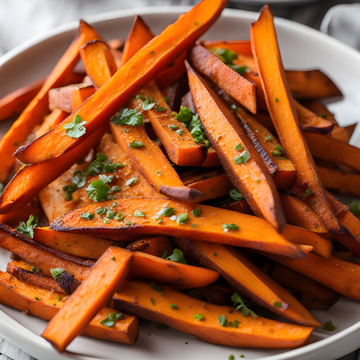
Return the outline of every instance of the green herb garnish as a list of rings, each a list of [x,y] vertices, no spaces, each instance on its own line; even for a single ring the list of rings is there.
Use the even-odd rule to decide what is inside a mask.
[[[195,319],[199,321],[203,320],[204,319],[204,315],[202,314],[196,314],[194,315],[194,319]]]
[[[241,201],[245,199],[245,198],[237,189],[234,189],[230,190],[229,194],[233,200],[234,199],[236,201]]]
[[[94,218],[95,214],[93,213],[86,212],[80,215],[80,217],[84,219],[91,220]]]
[[[145,217],[146,215],[145,213],[139,210],[137,210],[134,212],[134,216],[137,217]]]
[[[332,321],[327,322],[325,323],[323,328],[325,329],[323,330],[330,331],[334,331],[336,329],[334,325],[333,326]]]
[[[112,182],[113,178],[113,175],[109,176],[104,175],[100,175],[98,180],[92,181],[86,189],[87,193],[87,196],[92,200],[96,202],[103,201],[108,199],[108,193],[110,190],[110,186],[106,184]]]
[[[152,109],[155,105],[155,102],[151,102],[151,98],[149,97],[147,97],[145,101],[144,101],[142,106],[142,110],[148,110]]]
[[[152,289],[156,290],[154,291],[160,292],[162,291],[162,287],[161,289],[160,285],[156,284],[155,282],[151,282],[151,285]]]
[[[257,318],[257,314],[253,311],[249,309],[246,305],[246,301],[242,299],[242,297],[236,293],[234,293],[231,297],[232,302],[233,300],[233,304],[236,308],[236,310],[241,311],[244,316],[248,316],[250,314],[255,318]],[[247,302],[248,304],[252,304],[248,302]]]
[[[174,249],[173,252],[173,254],[165,258],[174,262],[182,263],[183,264],[187,264],[186,260],[185,260],[183,252],[179,249]]]
[[[34,227],[36,227],[38,223],[38,217],[36,216],[30,215],[30,216],[27,222],[26,223],[22,221],[20,222],[20,226],[15,229],[20,232],[26,236],[32,239],[34,235]]]
[[[175,214],[175,209],[172,207],[165,207],[161,209],[157,214],[157,215],[162,216],[170,217]]]
[[[222,316],[218,316],[218,320],[221,326],[224,327],[228,326],[228,321],[225,315],[220,315]]]
[[[244,164],[250,159],[250,155],[249,154],[246,150],[238,156],[234,158],[234,163],[237,164]]]
[[[138,141],[133,141],[127,146],[130,148],[137,148],[144,147],[144,144],[142,142]]]
[[[114,326],[116,321],[116,320],[120,319],[124,319],[124,315],[121,313],[110,313],[105,319],[100,322],[103,326],[110,327]]]
[[[178,308],[176,304],[170,304],[169,306],[177,310],[178,310]]]
[[[182,225],[188,222],[189,220],[188,214],[187,213],[183,213],[183,214],[178,215],[176,219],[178,225]]]
[[[201,209],[199,208],[197,208],[193,210],[192,209],[191,214],[195,217],[200,217],[201,213]]]
[[[138,178],[136,177],[132,177],[134,178],[131,178],[125,182],[125,185],[129,186],[132,185],[136,184],[138,182]]]
[[[230,230],[239,230],[239,227],[236,225],[232,223],[226,223],[222,225],[222,228],[227,231]]]
[[[120,108],[119,113],[111,118],[110,120],[113,124],[121,126],[124,125],[136,126],[139,125],[144,125],[143,120],[143,116],[136,109]]]
[[[72,121],[68,123],[63,125],[63,127],[66,131],[67,136],[74,138],[79,138],[85,134],[86,132],[86,128],[82,125],[86,125],[86,121],[82,121],[82,119],[80,115],[76,115],[72,120]]]
[[[50,269],[50,271],[52,275],[52,276],[56,281],[59,280],[59,279],[61,275],[65,270],[66,269],[57,268],[54,268]]]

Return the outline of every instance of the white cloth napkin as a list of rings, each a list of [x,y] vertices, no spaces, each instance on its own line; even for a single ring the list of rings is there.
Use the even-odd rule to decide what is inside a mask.
[[[349,45],[358,50],[360,50],[360,4],[340,4],[329,9],[322,21],[320,28],[321,31]],[[360,121],[360,82],[359,86],[350,93],[341,101],[330,104],[327,106],[330,111],[335,114],[336,118],[342,126],[345,126]],[[351,144],[359,146],[360,142],[360,126],[358,125],[354,132],[350,141]]]

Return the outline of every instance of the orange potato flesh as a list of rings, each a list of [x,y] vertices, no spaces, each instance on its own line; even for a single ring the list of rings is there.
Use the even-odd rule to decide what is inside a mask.
[[[258,21],[252,24],[250,30],[251,36],[252,50],[255,59],[269,112],[278,134],[282,145],[287,155],[294,165],[297,171],[297,178],[293,189],[299,198],[307,196],[307,201],[312,204],[313,208],[329,232],[334,233],[342,233],[341,226],[332,211],[325,196],[324,189],[317,174],[315,165],[308,146],[302,133],[289,86],[286,79],[277,42],[272,13],[269,7],[265,6],[262,10]],[[306,194],[306,190],[310,191],[309,195]]]
[[[162,289],[160,293],[152,289],[151,285],[138,282],[126,282],[120,287],[120,291],[114,295],[110,305],[118,310],[130,313],[137,313],[139,317],[167,325],[195,336],[199,339],[210,343],[228,346],[264,348],[271,348],[296,347],[304,344],[314,328],[288,324],[260,317],[254,318],[250,315],[245,317],[231,306],[220,306],[202,302],[179,292],[168,289]],[[218,320],[219,315],[225,315],[229,323],[238,319],[239,323],[238,328],[221,326]],[[197,314],[204,315],[203,320],[198,321],[193,317]],[[177,310],[168,305],[175,303]],[[151,304],[150,298],[155,301]]]
[[[263,306],[280,315],[296,323],[307,326],[321,326],[313,317],[293,296],[264,273],[257,267],[234,249],[224,245],[200,241],[183,239],[184,245],[188,250],[192,252],[201,264],[218,272],[242,295],[244,295],[259,305]]]
[[[66,231],[103,237],[115,240],[127,237],[129,233],[133,236],[141,234],[148,234],[167,235],[190,238],[239,246],[262,249],[271,252],[287,254],[287,256],[304,257],[302,251],[295,245],[286,240],[277,233],[266,220],[252,216],[203,205],[176,202],[172,200],[153,199],[149,200],[139,199],[117,199],[117,204],[113,211],[124,213],[124,221],[117,221],[112,219],[107,224],[96,214],[93,220],[86,220],[79,217],[84,212],[94,213],[99,204],[90,204],[74,210],[64,215],[51,224],[50,229],[58,231]],[[160,225],[157,219],[159,211],[165,207],[172,207],[175,211],[175,215],[188,214],[189,221],[183,224],[178,225],[176,221],[164,216],[159,216],[162,220]],[[225,230],[222,225],[231,223],[239,226],[239,230]],[[147,215],[140,218],[132,215],[138,209]],[[191,212],[199,207],[201,213],[199,217],[194,217]],[[102,206],[112,206],[112,201],[102,202]]]
[[[110,247],[95,264],[88,276],[76,290],[67,300],[58,313],[52,318],[41,336],[51,343],[59,352],[63,352],[76,336],[80,335],[93,318],[110,299],[112,295],[125,279],[130,269],[132,262],[132,253],[115,247]]]
[[[5,305],[13,307],[23,312],[43,319],[48,321],[52,319],[64,305],[67,297],[60,293],[54,291],[50,291],[37,286],[26,283],[17,279],[11,275],[6,273],[0,272],[0,302]],[[105,327],[100,322],[107,318],[110,313],[117,312],[108,307],[103,307],[85,328],[81,334],[97,338],[128,344],[134,344],[138,337],[138,319],[134,316],[125,314],[124,319],[116,321],[113,327]]]
[[[268,170],[245,133],[234,114],[220,98],[204,81],[191,67],[187,62],[186,64],[188,71],[189,83],[192,96],[198,113],[205,130],[207,136],[218,155],[228,176],[237,189],[243,194],[251,207],[256,214],[265,218],[277,231],[281,233],[286,223],[276,188],[272,178]],[[245,163],[236,164],[234,159],[243,154],[249,154],[249,160]],[[239,144],[240,150],[235,149]]]
[[[50,74],[46,79],[44,84],[39,92],[28,105],[21,114],[19,118],[14,122],[11,128],[0,141],[0,156],[2,164],[0,171],[0,182],[4,182],[16,159],[12,155],[15,150],[23,143],[36,125],[40,124],[43,118],[48,112],[48,91],[52,88],[61,86],[71,74],[73,68],[79,60],[79,47],[86,42],[97,38],[101,38],[99,34],[90,26],[81,20],[78,34]]]
[[[52,128],[64,120],[68,115],[67,113],[58,109],[54,109],[49,115],[45,117],[43,122],[37,130],[36,129],[35,136],[36,138],[41,136],[51,129]]]
[[[217,18],[226,4],[227,0],[204,0],[181,17],[173,24],[169,26],[158,36],[153,39],[122,67],[117,72],[114,76],[79,108],[64,121],[44,136],[18,150],[16,155],[23,163],[35,163],[42,162],[55,158],[77,146],[109,119],[118,109],[130,99],[137,90],[142,87],[173,60],[176,55],[187,48],[200,36],[204,33]],[[84,121],[88,121],[85,125],[86,133],[78,139],[67,136],[63,126],[71,121],[78,114]],[[44,149],[40,155],[39,149]]]
[[[219,48],[228,49],[240,54],[248,56],[252,56],[251,49],[251,45],[249,40],[210,40],[206,41],[202,41],[201,44],[207,49]]]

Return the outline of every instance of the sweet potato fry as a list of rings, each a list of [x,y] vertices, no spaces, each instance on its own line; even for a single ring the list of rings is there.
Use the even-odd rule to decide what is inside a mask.
[[[307,133],[305,137],[311,152],[313,156],[322,160],[343,164],[348,166],[356,170],[356,171],[360,171],[360,148],[351,145],[339,140],[337,140],[328,136],[322,136],[317,134],[313,134]]]
[[[66,297],[59,293],[41,288],[16,279],[12,275],[0,272],[0,302],[5,305],[13,307],[25,313],[33,315],[48,321],[54,317],[65,304]],[[93,337],[106,340],[114,341],[127,344],[131,344],[135,343],[138,337],[138,322],[137,318],[131,315],[124,314],[123,319],[116,321],[113,327],[106,327],[100,323],[112,313],[117,312],[110,308],[106,307],[101,309],[85,328],[82,334]]]
[[[153,289],[151,285],[138,282],[126,282],[121,287],[119,292],[115,293],[110,305],[120,311],[124,311],[131,314],[136,314],[140,317],[152,321],[162,323],[195,336],[201,340],[215,344],[243,347],[257,347],[270,348],[293,347],[303,345],[314,328],[296,325],[292,325],[260,317],[244,316],[232,306],[220,306],[202,302],[179,292],[168,289],[162,289],[160,293]],[[217,318],[222,315],[226,317],[227,323],[234,323],[238,318],[239,327],[222,326]],[[196,320],[196,314],[204,315],[202,320]],[[154,303],[149,302],[149,298],[153,299]],[[168,306],[172,303],[176,306]],[[133,302],[135,297],[137,301]]]
[[[202,202],[206,200],[215,199],[224,196],[228,195],[229,191],[234,188],[231,182],[228,178],[226,174],[221,171],[217,171],[215,169],[209,171],[196,174],[196,171],[191,171],[180,174],[180,178],[182,179],[184,183],[187,187],[201,191],[204,195],[200,198],[199,202]]]
[[[41,79],[33,82],[14,91],[0,99],[0,122],[7,119],[20,115],[25,108],[41,89],[44,83],[45,79]]]
[[[201,43],[206,49],[210,49],[219,48],[228,49],[240,54],[248,56],[252,56],[251,49],[251,45],[249,40],[209,40],[207,41],[201,41]]]
[[[106,251],[96,263],[87,277],[71,296],[67,300],[60,310],[50,321],[46,328],[42,333],[41,336],[51,343],[59,352],[63,352],[76,336],[80,335],[94,317],[108,302],[113,294],[119,286],[125,279],[130,269],[132,262],[132,253],[128,252],[116,247],[110,247]]]
[[[320,325],[304,307],[284,289],[243,256],[234,249],[220,244],[192,240],[182,239],[185,245],[194,255],[200,262],[204,266],[220,273],[228,282],[240,295],[244,295],[259,305],[267,308],[279,315],[297,323],[302,325],[315,327]]]
[[[58,232],[51,230],[47,227],[36,227],[34,230],[34,239],[38,242],[49,247],[77,256],[87,259],[96,260],[111,246],[120,246],[119,242],[115,242],[91,236],[87,236],[63,232]]]
[[[87,74],[91,79],[94,85],[97,89],[101,87],[106,81],[108,81],[117,70],[117,66],[115,62],[114,58],[110,49],[106,43],[100,40],[94,40],[83,45],[80,49],[80,54]],[[75,107],[71,112],[76,109]]]
[[[0,182],[4,182],[15,160],[12,156],[13,152],[23,143],[36,125],[40,124],[43,118],[48,112],[48,91],[52,88],[62,86],[67,77],[71,75],[73,68],[79,60],[79,47],[86,42],[101,37],[92,27],[81,20],[78,34],[67,50],[47,78],[38,94],[33,99],[24,110],[8,132],[0,141],[0,155],[2,163],[0,170]]]
[[[278,263],[275,263],[271,273],[271,278],[281,285],[301,292],[302,296],[300,300],[301,304],[303,299],[304,295],[307,295],[321,304],[329,308],[335,304],[340,298],[340,294],[332,290],[326,286],[314,280]]]
[[[68,169],[75,163],[85,156],[100,140],[106,129],[106,124],[105,124],[89,137],[79,146],[59,157],[47,162],[28,165],[21,169],[17,173],[8,184],[0,196],[0,213],[8,213],[19,209],[27,203],[43,189],[47,185],[56,179],[60,175]]]
[[[250,206],[256,214],[264,217],[277,231],[281,233],[285,225],[285,218],[280,203],[274,182],[269,172],[233,113],[220,98],[195,72],[187,62],[186,64],[188,71],[189,83],[191,92],[197,111],[205,129],[205,132],[213,147],[216,151],[221,161],[228,176],[237,189],[244,195]]]
[[[41,136],[51,129],[52,128],[57,125],[65,119],[68,115],[66,112],[58,109],[54,109],[49,115],[45,116],[44,120],[40,127],[36,130],[35,135],[36,138]]]
[[[17,151],[17,156],[23,163],[39,163],[57,157],[77,146],[109,119],[117,110],[129,100],[137,90],[142,87],[173,60],[178,53],[185,50],[200,36],[207,30],[220,14],[227,2],[226,0],[205,0],[197,5],[171,25],[146,45],[132,58],[100,89],[62,123],[45,135]],[[83,126],[87,129],[84,135],[76,139],[68,136],[63,126],[72,121],[77,114],[87,123]],[[131,80],[126,76],[131,68]],[[42,149],[41,155],[38,149]]]
[[[81,84],[73,84],[63,87],[50,89],[48,95],[49,93],[49,109],[52,111],[58,109],[68,113],[72,113],[76,109],[90,96],[95,92],[95,88],[91,85]]]
[[[319,173],[320,178],[323,184],[326,189],[333,190],[341,194],[356,196],[360,197],[360,186],[359,188],[360,180],[360,175],[358,174],[347,173],[337,170],[327,168],[319,166],[316,167]]]
[[[263,249],[302,258],[303,254],[298,247],[282,238],[264,219],[203,205],[176,202],[172,200],[152,199],[147,201],[143,199],[118,199],[114,211],[124,213],[124,222],[112,219],[107,224],[96,214],[92,220],[81,219],[80,215],[85,212],[95,213],[96,203],[84,206],[64,215],[51,224],[50,229],[58,231],[68,231],[76,233],[89,234],[116,240],[132,235],[147,234],[158,234],[199,239],[200,240],[223,243],[231,245]],[[165,216],[161,216],[163,208],[173,208],[168,210],[173,216],[173,212],[177,215],[176,219]],[[145,216],[140,218],[134,215],[137,210],[143,212]],[[110,206],[111,202],[103,202],[102,206]],[[194,216],[190,211],[194,211],[195,215],[199,213],[200,208],[200,216]],[[159,218],[163,221],[158,223]]]
[[[331,210],[325,195],[324,190],[316,171],[315,165],[301,130],[294,104],[285,76],[280,53],[278,47],[272,13],[269,7],[265,6],[261,11],[260,16],[258,21],[252,24],[250,29],[252,49],[258,70],[264,92],[267,105],[273,122],[276,128],[282,145],[286,153],[294,165],[297,171],[297,177],[293,189],[297,194],[299,198],[306,197],[306,201],[312,204],[313,208],[329,232],[334,233],[342,233],[341,226]],[[314,133],[309,135],[316,136]],[[317,135],[317,137],[326,137]]]
[[[180,79],[170,85],[165,87],[161,89],[162,94],[169,106],[171,110],[178,112],[180,111],[180,107],[182,104],[182,99],[188,91],[188,85],[187,74],[185,73]]]
[[[295,225],[319,234],[327,235],[328,233],[326,229],[323,225],[315,212],[306,203],[299,199],[295,196],[286,195],[279,191],[280,198],[288,224]]]
[[[173,248],[170,242],[166,236],[156,236],[154,237],[149,237],[137,240],[129,244],[126,249],[132,252],[143,252],[154,256],[161,257],[165,254],[173,254]]]
[[[360,280],[360,265],[348,262],[332,257],[327,259],[311,252],[308,252],[305,259],[290,259],[283,256],[272,254],[262,253],[266,256],[285,266],[321,283],[322,284],[339,293],[354,300],[360,300],[360,294],[359,288]]]
[[[196,43],[189,52],[189,62],[196,71],[207,78],[212,81],[233,98],[254,114],[256,112],[256,89],[255,85],[247,80],[228,66],[221,60],[204,47]]]

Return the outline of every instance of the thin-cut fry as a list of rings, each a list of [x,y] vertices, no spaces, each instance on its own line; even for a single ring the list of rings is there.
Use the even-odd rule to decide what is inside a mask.
[[[97,38],[100,39],[100,35],[88,24],[81,20],[78,34],[67,50],[47,78],[44,84],[39,92],[24,110],[19,117],[14,123],[11,128],[0,141],[0,156],[2,164],[0,170],[0,182],[4,182],[11,168],[15,161],[15,159],[12,155],[15,150],[23,143],[36,125],[40,124],[43,118],[48,112],[48,91],[52,88],[62,86],[64,82],[71,74],[73,68],[79,60],[79,47],[86,42]]]
[[[142,239],[136,240],[128,245],[126,249],[132,252],[136,252],[140,251],[154,256],[161,257],[167,256],[173,253],[173,249],[172,245],[166,236],[159,235],[161,236],[147,237]]]
[[[48,321],[52,319],[59,310],[64,306],[66,298],[63,294],[41,288],[16,279],[12,275],[0,272],[0,302],[5,305],[13,307],[28,314],[33,315]],[[85,328],[83,332],[84,335],[106,340],[114,341],[127,344],[134,344],[138,337],[138,322],[137,318],[131,315],[124,314],[123,319],[116,321],[113,327],[107,327],[101,324],[101,321],[105,320],[110,314],[115,312],[113,309],[106,307],[101,309]]]
[[[239,246],[262,249],[271,252],[282,253],[288,256],[303,257],[304,255],[298,247],[282,238],[270,225],[266,220],[251,216],[208,206],[177,202],[172,200],[153,199],[149,200],[139,199],[117,199],[117,204],[113,211],[124,213],[124,221],[118,221],[111,219],[107,224],[96,214],[92,220],[81,219],[80,215],[85,212],[94,213],[98,204],[92,204],[84,206],[64,215],[51,224],[50,229],[58,231],[67,231],[103,237],[116,240],[132,235],[147,234],[158,234],[190,238]],[[171,207],[170,212],[175,214],[174,218],[161,216],[163,209]],[[145,216],[140,218],[133,215],[137,210],[143,212]],[[102,202],[102,206],[111,206],[112,202]],[[193,216],[192,211],[197,215],[199,211],[195,209],[200,209],[200,216]]]
[[[214,91],[208,87],[202,78],[186,63],[188,71],[189,83],[193,99],[198,113],[205,130],[207,136],[218,155],[228,176],[237,189],[242,193],[255,213],[264,217],[277,231],[281,233],[285,225],[285,219],[275,185],[269,172],[233,113]]]
[[[132,314],[138,314],[139,317],[167,325],[195,336],[199,339],[214,344],[243,347],[257,347],[272,348],[293,347],[303,345],[314,328],[288,324],[259,317],[255,318],[250,315],[245,316],[239,311],[230,306],[221,306],[205,303],[173,290],[163,288],[160,293],[153,289],[151,285],[138,282],[126,282],[121,287],[119,292],[114,294],[111,304],[113,308]],[[224,316],[228,323],[235,323],[238,318],[239,327],[222,326],[218,319],[219,316]],[[196,314],[203,315],[203,320],[196,320]],[[153,299],[154,303],[149,302],[149,298]],[[177,308],[169,305],[174,304]]]
[[[256,113],[256,89],[255,85],[247,80],[228,66],[216,56],[199,44],[195,44],[189,52],[189,61],[193,68],[199,73],[215,83],[217,85],[233,98],[253,113]]]
[[[224,245],[200,241],[182,239],[185,246],[199,260],[202,265],[212,269],[220,273],[237,292],[261,306],[263,306],[280,315],[290,320],[302,325],[311,326],[321,326],[306,309],[293,297],[284,289],[243,256],[234,249]]]
[[[249,40],[209,40],[207,41],[202,41],[201,43],[206,49],[210,49],[219,48],[228,49],[240,54],[248,56],[252,56],[251,49],[251,45]]]
[[[57,109],[54,109],[50,114],[45,117],[43,122],[37,130],[36,129],[35,136],[36,138],[41,136],[52,128],[57,125],[65,119],[68,115],[67,113],[61,110]]]
[[[76,336],[81,334],[94,317],[108,302],[113,294],[119,286],[125,279],[130,269],[132,262],[132,253],[128,252],[116,247],[110,247],[95,264],[88,276],[76,290],[67,300],[60,310],[50,321],[46,328],[41,335],[55,348],[60,352],[63,352]]]
[[[297,171],[297,177],[295,183],[294,190],[300,198],[306,197],[306,200],[311,203],[313,208],[329,232],[334,233],[338,233],[342,232],[341,226],[332,212],[327,200],[321,183],[316,171],[315,165],[302,133],[289,87],[287,83],[277,42],[272,13],[269,7],[265,6],[261,11],[260,16],[258,21],[252,24],[250,29],[251,35],[252,50],[256,62],[266,101],[272,120],[276,128],[282,145],[286,153],[295,166]]]
[[[16,155],[23,163],[39,163],[57,157],[77,146],[109,119],[137,90],[142,87],[173,60],[178,53],[186,49],[204,33],[217,18],[226,4],[227,0],[204,0],[181,17],[173,24],[167,27],[162,33],[147,44],[132,58],[102,87],[79,108],[62,123],[42,137],[18,150]],[[79,138],[68,137],[63,125],[70,123],[77,114],[85,123],[86,133]],[[127,78],[130,70],[132,78]],[[39,148],[43,150],[40,154]]]

